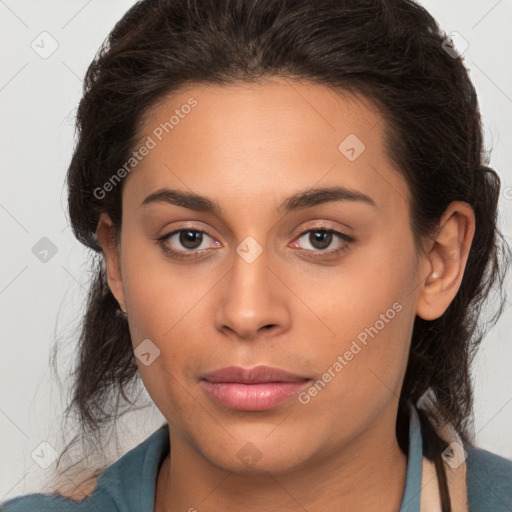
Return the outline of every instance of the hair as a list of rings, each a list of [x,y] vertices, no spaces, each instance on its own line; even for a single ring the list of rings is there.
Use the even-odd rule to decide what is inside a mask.
[[[82,325],[71,399],[65,414],[77,413],[84,436],[96,436],[119,415],[119,396],[131,403],[125,392],[139,377],[126,319],[119,315],[119,305],[107,285],[104,259],[95,234],[100,213],[107,212],[118,235],[122,220],[122,183],[105,194],[95,194],[129,158],[134,149],[144,115],[167,96],[192,84],[230,85],[239,82],[259,82],[279,77],[327,86],[338,92],[361,96],[373,103],[385,123],[385,144],[389,158],[407,182],[410,192],[410,224],[418,254],[423,239],[434,236],[443,212],[453,200],[468,202],[476,216],[475,232],[460,288],[444,314],[435,320],[415,319],[408,363],[399,400],[397,434],[401,449],[407,452],[407,407],[429,396],[431,420],[449,422],[464,442],[471,442],[473,400],[469,366],[488,327],[494,325],[504,309],[503,282],[506,273],[499,256],[510,249],[496,225],[501,181],[486,159],[477,96],[460,55],[449,54],[442,46],[447,36],[424,8],[411,0],[143,0],[132,6],[112,30],[87,70],[76,119],[77,139],[67,176],[69,216],[75,237],[93,251],[93,275]],[[440,450],[426,450],[427,456],[436,460],[444,510],[451,510]],[[482,322],[481,309],[495,285],[502,295],[494,317]],[[443,446],[442,441],[428,424],[425,414],[421,415],[426,445]]]

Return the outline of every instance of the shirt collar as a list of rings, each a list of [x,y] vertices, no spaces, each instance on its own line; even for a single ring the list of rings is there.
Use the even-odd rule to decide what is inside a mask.
[[[100,477],[101,483],[110,487],[133,480],[132,472],[138,467],[143,470],[136,485],[115,494],[119,497],[124,495],[124,510],[132,510],[131,506],[137,503],[137,510],[153,510],[154,504],[154,496],[156,481],[161,464],[169,452],[169,434],[168,425],[166,422],[146,440],[119,460]],[[408,453],[405,488],[399,512],[420,512],[420,503],[422,491],[422,472],[426,461],[423,455],[421,427],[419,417],[415,407],[411,405],[410,412]],[[150,485],[141,492],[140,484],[145,481]],[[129,494],[133,492],[133,496],[126,496],[127,490]],[[129,465],[127,459],[131,459]]]
[[[418,512],[420,508],[423,451],[421,429],[419,417],[415,407],[411,406],[410,411],[409,438],[409,446],[405,488],[399,512]]]

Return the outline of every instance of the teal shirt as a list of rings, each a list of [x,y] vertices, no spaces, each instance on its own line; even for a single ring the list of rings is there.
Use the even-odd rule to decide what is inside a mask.
[[[129,451],[100,474],[94,491],[82,501],[74,501],[55,494],[46,494],[36,493],[13,498],[0,504],[0,512],[153,512],[156,480],[160,466],[169,452],[169,438],[168,425],[164,424],[139,445]],[[468,454],[467,463],[467,483],[469,508],[469,512],[512,512],[512,462],[487,451],[470,446],[464,446]],[[405,488],[399,512],[419,512],[421,488],[422,464],[422,437],[417,413],[413,410],[411,417],[409,432],[409,450]],[[193,505],[200,511],[201,503]]]

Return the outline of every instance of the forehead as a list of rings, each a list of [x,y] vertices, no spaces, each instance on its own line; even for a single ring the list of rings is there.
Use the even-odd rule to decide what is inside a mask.
[[[404,180],[389,160],[384,143],[386,125],[377,109],[363,97],[337,91],[322,85],[282,78],[260,83],[239,83],[227,85],[190,85],[165,97],[145,114],[139,126],[136,150],[144,145],[151,147],[129,175],[126,190],[129,200],[141,202],[145,196],[164,186],[192,191],[232,204],[238,208],[254,197],[271,197],[273,205],[281,198],[310,187],[340,185],[362,191],[373,197],[380,208],[408,208],[408,190]]]

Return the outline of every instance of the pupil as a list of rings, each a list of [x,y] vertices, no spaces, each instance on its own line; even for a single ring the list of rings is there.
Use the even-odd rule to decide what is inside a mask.
[[[324,249],[329,246],[332,237],[332,233],[329,233],[325,231],[316,231],[311,233],[314,239],[315,243],[312,244],[314,247],[316,242],[320,242],[321,247],[316,247],[319,249]]]
[[[191,249],[197,248],[201,242],[202,234],[197,231],[187,230],[180,233],[180,243],[185,247]],[[196,243],[199,238],[199,244]]]

